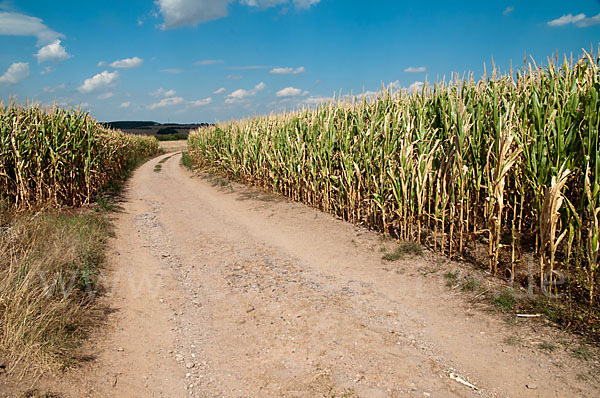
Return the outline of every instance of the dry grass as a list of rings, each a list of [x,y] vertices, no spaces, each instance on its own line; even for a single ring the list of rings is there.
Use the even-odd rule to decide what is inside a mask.
[[[93,313],[91,306],[96,290],[96,276],[103,258],[104,242],[108,232],[108,223],[98,215],[87,212],[72,214],[53,211],[31,215],[4,216],[0,236],[0,337],[0,348],[11,364],[9,371],[19,368],[23,370],[33,366],[42,370],[68,363],[76,343],[85,330]]]
[[[36,214],[2,215],[0,234],[0,353],[8,363],[8,373],[32,371],[36,373],[66,365],[72,360],[77,344],[95,318],[95,308],[93,304],[97,288],[96,279],[103,257],[104,244],[109,228],[107,221],[99,215],[88,212],[69,213],[50,211]]]

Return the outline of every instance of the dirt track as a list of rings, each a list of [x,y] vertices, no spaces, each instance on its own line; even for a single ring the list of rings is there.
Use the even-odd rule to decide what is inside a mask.
[[[160,157],[137,169],[127,188],[125,207],[116,222],[116,237],[111,244],[108,304],[116,310],[111,316],[111,328],[96,348],[96,361],[71,375],[66,396],[147,397],[205,397],[425,396],[438,397],[501,396],[598,396],[598,385],[586,375],[590,364],[568,356],[569,337],[547,327],[537,319],[510,326],[501,316],[468,303],[468,295],[446,287],[442,273],[459,267],[433,255],[386,264],[381,258],[381,246],[393,247],[393,242],[309,208],[221,181],[195,175],[181,167],[179,154],[166,160],[160,172],[153,171]],[[541,341],[561,342],[554,353],[537,349]],[[476,391],[451,378],[456,375],[478,387]]]

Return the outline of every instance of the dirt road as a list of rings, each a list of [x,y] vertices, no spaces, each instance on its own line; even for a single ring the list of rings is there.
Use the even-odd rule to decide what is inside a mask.
[[[309,208],[218,179],[196,175],[180,166],[180,155],[168,155],[149,162],[136,171],[128,185],[123,211],[116,222],[116,235],[111,244],[108,304],[116,310],[111,317],[111,329],[97,345],[96,360],[74,376],[64,394],[74,396],[139,397],[323,397],[340,396],[382,397],[395,396],[441,397],[497,396],[502,397],[552,396],[598,396],[598,385],[587,372],[593,363],[571,357],[572,339],[537,320],[506,322],[506,317],[472,304],[471,295],[448,288],[441,274],[461,267],[433,254],[390,263],[382,260],[382,247],[392,248],[395,243]],[[553,351],[537,348],[543,342],[552,343]],[[158,162],[164,158],[161,171],[154,171]]]

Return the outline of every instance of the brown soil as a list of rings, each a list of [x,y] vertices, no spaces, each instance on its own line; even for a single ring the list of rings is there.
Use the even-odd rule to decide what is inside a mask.
[[[475,295],[447,287],[443,273],[465,267],[431,254],[393,262],[382,261],[381,247],[393,248],[394,243],[313,209],[222,180],[195,175],[180,165],[180,154],[167,159],[158,173],[153,168],[165,155],[138,168],[129,183],[123,210],[116,221],[116,238],[112,240],[107,281],[110,294],[102,300],[116,311],[110,315],[109,328],[88,348],[94,360],[62,375],[58,381],[39,384],[66,397],[351,397],[441,397],[460,396],[537,397],[600,396],[596,357],[584,361],[570,355],[579,343],[574,337],[548,326],[541,319],[519,319],[494,312],[486,305],[472,303]],[[477,391],[456,380],[460,379],[477,387]],[[544,343],[553,350],[538,348]]]

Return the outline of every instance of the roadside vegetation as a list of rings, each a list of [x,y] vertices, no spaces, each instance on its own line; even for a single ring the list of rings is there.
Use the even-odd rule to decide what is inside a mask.
[[[178,133],[164,134],[158,134],[154,136],[158,141],[172,141],[187,140],[188,136],[189,135],[185,133],[181,133],[177,132]]]
[[[256,185],[405,241],[418,243],[450,257],[467,260],[519,287],[529,289],[555,321],[595,333],[600,331],[600,301],[598,266],[600,251],[600,152],[598,146],[600,77],[598,56],[586,53],[578,59],[549,59],[544,67],[532,62],[515,73],[500,74],[495,69],[480,80],[454,78],[414,92],[384,90],[374,98],[340,99],[310,109],[220,124],[197,130],[188,139],[188,155],[194,163],[212,168],[234,179]],[[498,296],[494,305],[505,312],[516,306],[508,293]],[[476,289],[476,282],[463,284],[465,289]]]
[[[100,292],[99,273],[103,262],[106,239],[111,232],[107,211],[116,207],[105,193],[118,189],[120,182],[141,162],[159,152],[158,143],[154,138],[127,135],[100,125],[85,113],[73,109],[26,107],[11,103],[7,107],[0,102],[0,303],[0,363],[10,374],[39,373],[66,366],[79,359],[79,342],[102,316],[95,299]]]

